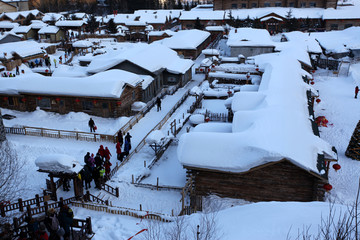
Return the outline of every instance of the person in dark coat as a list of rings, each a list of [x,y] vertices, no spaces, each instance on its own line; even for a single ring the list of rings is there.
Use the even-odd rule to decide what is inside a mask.
[[[87,165],[85,165],[81,172],[80,172],[82,180],[84,180],[85,184],[85,189],[91,188],[92,174],[91,168]]]
[[[161,111],[161,99],[158,97],[156,101],[157,109],[158,112]]]
[[[59,214],[59,221],[60,225],[65,231],[64,240],[69,240],[70,238],[70,227],[72,226],[73,220],[74,215],[72,209],[70,208],[66,205],[65,205],[61,207]]]
[[[20,75],[19,66],[16,66],[16,75]]]
[[[94,155],[93,152],[90,157],[87,161],[87,165],[91,171],[92,172],[95,166],[95,162]]]
[[[95,128],[93,127],[95,127],[95,123],[91,117],[88,123],[89,127],[90,127],[90,131],[93,132],[95,132]]]
[[[122,155],[126,156],[130,155],[129,154],[130,149],[131,151],[131,143],[126,139],[125,138],[124,150],[124,154]]]
[[[118,160],[122,161],[121,156],[122,151],[121,150],[121,146],[120,142],[117,142],[116,146],[117,160]]]
[[[103,167],[102,166],[98,166],[94,169],[93,174],[93,176],[96,187],[95,185],[95,189],[96,188],[101,190],[102,177],[101,175],[103,171]]]
[[[90,152],[86,152],[88,153],[84,156],[84,163],[87,164],[88,164],[88,160],[90,157]]]
[[[99,153],[97,153],[95,157],[95,163],[96,167],[102,166],[103,162],[103,161]]]
[[[120,147],[122,147],[123,143],[123,135],[121,130],[119,130],[118,135],[118,142],[120,143]]]
[[[48,209],[47,215],[44,222],[46,226],[46,227],[50,233],[49,240],[58,240],[61,238],[57,235],[57,231],[59,228],[59,224],[58,217],[54,208],[49,208],[51,209]]]
[[[357,96],[359,92],[359,88],[357,85],[355,88],[355,99],[357,99]]]
[[[129,133],[128,131],[125,137],[125,141],[129,141],[127,142],[131,143],[131,139],[132,137]]]
[[[31,238],[35,238],[35,235],[39,228],[39,224],[36,220],[31,217],[27,216],[26,218],[25,216],[25,221],[27,224],[27,228],[29,235]]]

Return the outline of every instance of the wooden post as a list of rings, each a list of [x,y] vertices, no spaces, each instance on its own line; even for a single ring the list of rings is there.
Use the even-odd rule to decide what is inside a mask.
[[[48,211],[48,202],[44,202],[45,213],[49,212]]]
[[[13,219],[13,223],[14,229],[17,229],[19,226],[18,222],[18,218],[14,217]]]
[[[60,138],[60,130],[58,130],[58,138]]]
[[[119,197],[119,188],[117,186],[115,189],[116,197]]]
[[[23,206],[24,208],[23,203],[23,202],[21,198],[19,198],[18,201],[19,207],[19,211],[22,212],[24,211]]]
[[[158,191],[159,181],[159,177],[157,177],[157,184],[156,185]]]
[[[132,184],[134,184],[134,175],[132,175]]]
[[[86,192],[85,198],[84,198],[86,202],[89,201],[90,201],[90,193],[91,192],[87,191]]]
[[[96,142],[96,134],[94,134],[94,142]]]
[[[172,216],[174,216],[174,210],[172,209],[171,217]]]
[[[43,136],[43,129],[41,127],[41,136]]]
[[[78,140],[79,139],[78,132],[76,132],[76,140]]]
[[[184,192],[182,192],[182,200],[181,198],[182,204],[182,211],[184,208]]]
[[[109,204],[108,200],[105,200],[105,205],[108,206]]]
[[[2,202],[0,205],[0,207],[1,217],[5,217],[6,216],[5,211],[5,206]]]
[[[27,213],[28,217],[31,217],[32,216],[31,211],[31,207],[29,205],[25,208],[27,208]]]
[[[36,206],[39,207],[40,205],[40,199],[38,194],[35,195],[36,202]]]
[[[92,234],[93,232],[92,233],[92,228],[91,217],[87,217],[89,218],[86,218],[86,221],[88,226],[87,231],[88,229],[88,234]]]
[[[146,169],[146,161],[144,159],[144,166]]]
[[[63,198],[64,197],[60,197],[59,202],[59,208],[61,204],[61,206],[64,205]]]
[[[140,211],[142,211],[142,205],[140,203]]]

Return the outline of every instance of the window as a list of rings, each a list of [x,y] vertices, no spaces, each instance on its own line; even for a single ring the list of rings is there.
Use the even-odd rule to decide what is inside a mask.
[[[231,4],[231,8],[233,9],[237,9],[237,7],[238,9],[237,4]]]
[[[264,7],[270,7],[271,6],[269,2],[265,2],[264,5]]]
[[[338,24],[331,24],[330,28],[332,29],[330,30],[338,30]]]
[[[177,83],[177,81],[176,77],[172,76],[170,76],[167,78],[167,82],[170,83]]]
[[[104,109],[108,109],[108,103],[102,103],[102,108]]]
[[[10,106],[14,106],[14,101],[13,97],[8,97],[8,105]]]
[[[290,2],[289,5],[289,7],[294,7],[295,6],[294,2]]]
[[[316,7],[316,2],[310,2],[309,5],[311,7]]]
[[[136,95],[134,90],[132,93],[132,100],[135,100],[135,97]]]
[[[275,7],[281,7],[281,2],[276,2],[275,5]]]
[[[301,8],[305,8],[306,6],[306,2],[301,2],[300,5]]]
[[[257,7],[257,3],[252,3],[251,6],[252,8],[256,8]]]
[[[37,106],[38,106],[43,109],[49,109],[51,108],[50,99],[48,98],[38,98],[37,101]]]
[[[242,3],[241,6],[241,8],[246,8],[246,6],[247,8],[246,3]]]
[[[345,24],[345,28],[344,26],[345,29],[353,26],[353,24]]]
[[[83,101],[82,104],[83,106],[83,110],[91,111],[92,110],[94,106],[92,102],[90,101]]]

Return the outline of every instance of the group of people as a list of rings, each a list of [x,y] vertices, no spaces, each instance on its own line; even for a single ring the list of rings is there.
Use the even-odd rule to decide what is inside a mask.
[[[117,161],[118,159],[121,163],[123,161],[124,157],[126,157],[128,156],[131,149],[131,139],[132,137],[128,131],[124,138],[121,130],[119,130],[117,138],[116,150],[117,156]],[[124,145],[123,152],[122,150],[122,146]]]
[[[111,170],[112,165],[110,161],[111,155],[110,151],[106,146],[105,148],[101,144],[95,158],[93,152],[91,156],[89,151],[84,157],[85,166],[80,173],[81,178],[85,183],[85,189],[91,188],[91,181],[94,180],[95,184],[95,188],[101,189],[101,186],[104,181],[109,178]]]
[[[69,240],[71,235],[71,227],[73,223],[73,219],[74,215],[72,209],[67,205],[61,203],[59,204],[60,210],[58,213],[54,208],[49,208],[46,214],[45,220],[40,222],[31,217],[26,217],[25,221],[27,224],[27,231],[21,232],[18,240],[61,240],[59,239]]]

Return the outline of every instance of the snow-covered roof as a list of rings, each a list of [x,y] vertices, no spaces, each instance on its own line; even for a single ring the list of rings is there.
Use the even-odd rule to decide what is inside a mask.
[[[5,16],[9,18],[14,21],[15,20],[20,16],[25,18],[29,16],[31,14],[35,16],[36,16],[41,13],[39,10],[35,9],[33,10],[24,11],[14,12],[5,12],[0,15],[0,17]]]
[[[59,19],[64,19],[64,16],[62,14],[54,13],[45,13],[44,17],[42,19],[43,22],[56,21],[61,20]]]
[[[19,26],[19,25],[18,23],[14,23],[9,21],[0,21],[0,28],[12,29]]]
[[[198,18],[201,20],[224,20],[225,11],[219,10],[215,11],[186,11],[182,12],[182,14],[179,19],[182,20],[195,20]]]
[[[194,29],[190,30],[184,30],[176,32],[172,37],[163,39],[158,41],[156,41],[172,49],[188,49],[192,50],[195,49],[207,39],[210,35],[210,33],[206,31],[196,30],[198,29]]]
[[[5,33],[0,33],[0,40],[8,36],[9,35],[11,35],[19,38],[19,40],[21,40],[23,36],[21,35],[16,34],[12,32],[3,32]]]
[[[76,19],[83,19],[87,17],[87,14],[82,12],[78,12],[80,13],[75,13],[71,14],[71,16],[75,16]]]
[[[72,44],[73,47],[82,48],[88,48],[93,46],[93,43],[87,40],[81,40],[77,41],[73,43]]]
[[[136,16],[140,16],[141,17],[145,15],[163,15],[173,18],[171,19],[177,18],[185,11],[181,9],[159,9],[155,10],[147,9],[145,10],[138,10],[134,11],[134,15]]]
[[[148,33],[148,36],[161,36],[165,34],[170,35],[168,36],[172,36],[176,33],[175,32],[170,30],[167,30],[163,31],[152,31]]]
[[[82,20],[65,20],[61,21],[58,21],[54,24],[58,27],[80,27],[87,23],[86,22]]]
[[[131,62],[151,72],[155,72],[159,70],[164,69],[177,74],[181,73],[182,74],[186,72],[193,65],[193,61],[185,59],[181,59],[176,52],[172,50],[167,47],[157,43],[148,44],[140,43],[137,43],[130,46],[132,47],[111,52],[94,57],[93,61],[89,64],[88,69],[88,73],[95,73],[103,71],[111,68],[125,61]]]
[[[266,21],[272,19],[274,19],[278,21],[283,21],[283,19],[273,16],[267,16],[269,17],[265,17],[260,20],[261,21]]]
[[[32,20],[31,23],[31,25],[30,25],[32,29],[40,29],[45,26],[47,26],[47,24],[42,21],[38,20]]]
[[[13,78],[2,78],[0,82],[0,92],[9,94],[28,93],[35,94],[58,95],[73,96],[115,98],[120,98],[124,88],[125,84],[135,87],[142,82],[142,78],[138,75],[122,70],[110,70],[86,77],[47,77],[36,73],[23,75]]]
[[[238,29],[234,29],[230,30],[228,38],[227,45],[231,47],[244,47],[253,46],[270,47],[275,46],[274,42],[271,39],[269,32],[265,29],[242,28],[236,28]]]
[[[128,21],[124,24],[126,24],[126,26],[146,26],[149,25],[145,22],[141,21]]]
[[[292,45],[292,47],[298,47],[301,45],[310,53],[322,53],[322,50],[319,44],[313,35],[309,33],[305,33],[297,31],[292,32],[284,33],[283,34],[286,38]],[[284,42],[277,44],[277,47],[282,44],[284,44]]]
[[[224,31],[225,30],[223,26],[206,26],[205,29],[207,31],[211,31],[209,32],[214,31]]]
[[[32,29],[31,26],[19,26],[14,28],[13,27],[12,32],[13,32],[17,34],[22,33],[27,33]]]
[[[191,11],[207,11],[213,9],[213,4],[198,4],[197,6],[191,9]]]
[[[356,48],[360,48],[360,27],[353,27],[343,30],[339,31],[335,31],[316,33],[311,33],[311,34],[320,44],[326,51],[326,53],[338,53],[347,52],[350,50],[348,49]]]
[[[35,55],[40,54],[45,52],[46,51],[42,49],[42,45],[38,43],[35,41],[30,40],[28,41],[22,41],[18,42],[6,43],[0,45],[0,58],[5,58],[9,59],[13,57],[12,54],[15,53],[19,55],[21,57],[26,57]],[[3,54],[6,53],[6,56]]]
[[[202,53],[206,55],[220,55],[220,54],[219,50],[215,49],[206,49],[202,50]]]
[[[245,172],[255,167],[271,162],[276,162],[286,158],[295,165],[319,175],[325,174],[323,170],[317,167],[318,154],[324,154],[326,158],[336,159],[336,154],[332,152],[332,146],[313,133],[308,113],[306,92],[310,87],[303,82],[301,66],[297,59],[290,55],[283,53],[278,54],[266,54],[255,57],[255,63],[265,69],[258,92],[240,92],[235,94],[232,103],[232,108],[235,112],[232,125],[232,132],[194,132],[183,134],[179,141],[178,152],[178,158],[183,165],[189,167],[210,169],[228,172]]]
[[[59,173],[77,174],[78,173],[82,170],[83,166],[72,156],[67,155],[63,154],[44,154],[46,155],[42,155],[35,160],[35,163],[39,170],[50,172]]]
[[[45,26],[41,28],[38,32],[38,34],[56,34],[60,29],[58,27],[54,26]]]

